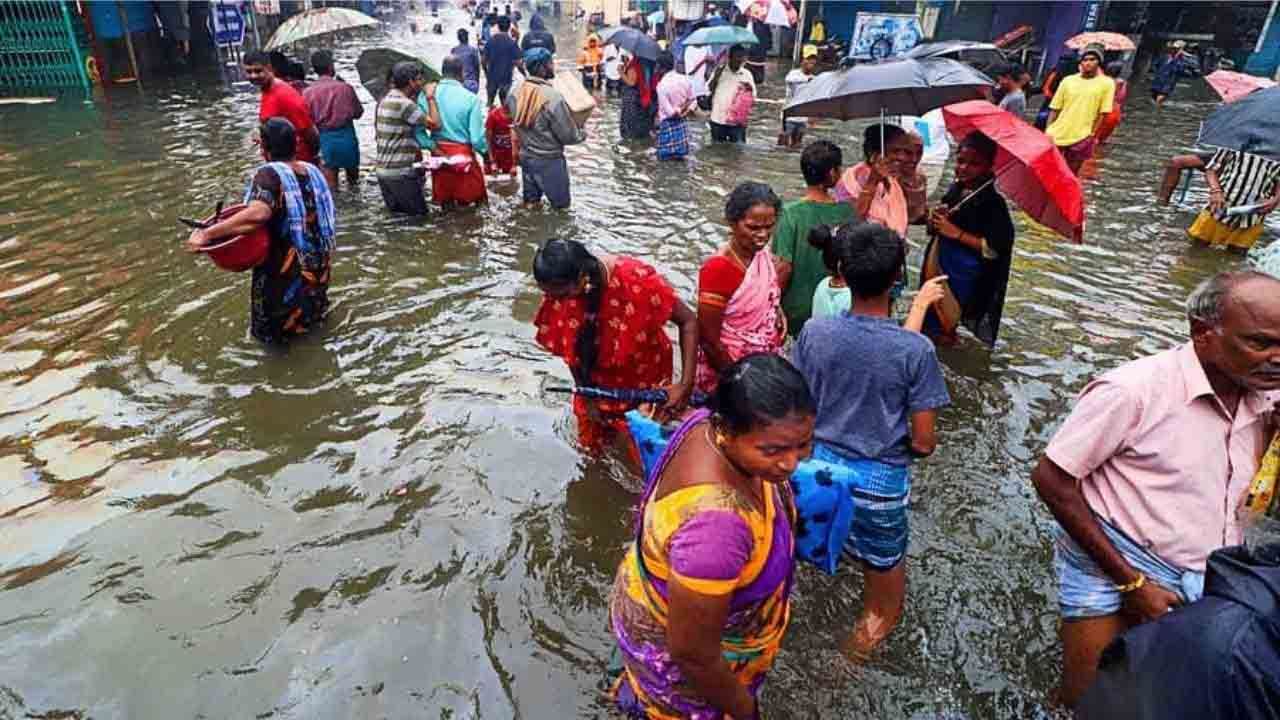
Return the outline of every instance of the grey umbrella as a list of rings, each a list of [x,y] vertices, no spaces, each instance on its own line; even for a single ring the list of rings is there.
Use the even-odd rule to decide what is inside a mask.
[[[850,68],[823,73],[799,88],[794,98],[784,109],[784,116],[826,117],[844,120],[887,115],[922,115],[931,110],[958,102],[984,98],[983,88],[991,87],[994,83],[987,75],[963,63],[943,58],[906,59],[898,58],[880,62],[856,65]]]
[[[1246,152],[1274,160],[1280,160],[1280,87],[1254,91],[1242,99],[1221,106],[1207,117],[1202,124],[1198,142],[1202,145]]]
[[[653,61],[657,60],[661,52],[661,48],[655,40],[639,30],[628,27],[618,27],[604,30],[599,33],[603,44],[613,44],[629,52],[634,56]]]

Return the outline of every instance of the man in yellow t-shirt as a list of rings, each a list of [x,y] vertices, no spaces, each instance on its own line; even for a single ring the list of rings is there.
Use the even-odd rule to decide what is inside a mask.
[[[1083,52],[1079,66],[1080,72],[1062,80],[1050,103],[1050,116],[1046,133],[1060,150],[1073,172],[1077,174],[1084,162],[1092,156],[1095,144],[1096,131],[1101,122],[1112,110],[1116,83],[1099,70],[1103,56],[1101,46],[1090,46]]]

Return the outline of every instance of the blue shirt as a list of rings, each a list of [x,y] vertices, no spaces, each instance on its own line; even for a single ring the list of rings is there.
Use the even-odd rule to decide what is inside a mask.
[[[442,140],[470,145],[477,154],[487,153],[487,142],[484,128],[485,110],[477,95],[469,91],[456,80],[449,78],[444,78],[437,85],[435,96],[441,123],[441,128],[432,133],[432,142],[428,147],[434,147],[434,140]]]
[[[463,71],[463,87],[476,94],[479,89],[480,65],[480,53],[476,48],[467,44],[462,44],[454,48],[451,54],[461,60]]]
[[[940,408],[951,403],[932,342],[923,335],[900,327],[894,319],[848,314],[830,318],[814,318],[807,322],[792,351],[792,362],[804,376],[819,406],[814,438],[853,458],[868,459],[896,466],[909,466],[909,416],[917,412]]]
[[[485,47],[486,72],[490,83],[494,86],[510,85],[514,67],[521,54],[520,48],[507,33],[498,32],[491,37]]]

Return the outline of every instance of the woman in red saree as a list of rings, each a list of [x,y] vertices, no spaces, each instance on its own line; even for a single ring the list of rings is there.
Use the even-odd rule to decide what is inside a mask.
[[[547,242],[534,256],[533,273],[545,297],[535,317],[537,343],[566,362],[577,384],[617,389],[660,388],[668,392],[667,412],[684,406],[692,390],[697,359],[697,320],[690,308],[678,299],[670,285],[649,265],[633,258],[593,253],[578,241],[554,239]],[[633,408],[631,404],[574,397],[574,411],[578,422],[580,443],[589,453],[598,454],[627,429],[624,413]],[[669,322],[679,326],[682,363],[681,381],[673,383],[672,345],[664,329]]]
[[[756,182],[743,182],[732,191],[726,203],[725,214],[731,230],[729,241],[704,263],[699,273],[698,308],[697,312],[700,349],[698,355],[697,388],[712,393],[718,381],[719,372],[750,353],[779,353],[786,336],[786,319],[780,307],[781,293],[774,258],[768,247],[781,209],[781,202],[768,185]]]

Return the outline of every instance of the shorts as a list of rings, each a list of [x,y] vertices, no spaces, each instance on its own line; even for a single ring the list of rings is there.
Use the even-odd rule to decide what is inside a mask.
[[[849,457],[828,445],[816,441],[813,447],[812,459],[850,468],[857,482],[849,491],[853,501],[853,517],[849,534],[844,543],[842,556],[864,563],[875,571],[886,572],[900,564],[905,557],[909,539],[909,523],[907,515],[911,484],[909,468]]]
[[[320,151],[321,160],[325,168],[334,169],[358,169],[360,162],[360,154],[358,141],[353,126],[349,124],[342,127],[319,131]]]
[[[519,163],[522,173],[522,195],[525,203],[539,203],[545,195],[554,209],[564,209],[569,207],[571,202],[570,183],[567,161],[564,157],[549,159],[526,157],[520,157]]]
[[[486,82],[487,104],[491,106],[496,102],[498,98],[499,90],[503,90],[504,94],[509,93],[511,86],[510,80],[504,83],[499,83],[487,78]]]
[[[709,121],[710,131],[712,142],[721,143],[746,143],[746,126],[731,126]]]
[[[424,193],[425,187],[425,180],[424,176],[415,172],[402,175],[385,175],[381,174],[377,175],[378,182],[386,207],[393,212],[415,215],[427,215],[429,211]]]
[[[1120,611],[1123,599],[1114,582],[1064,530],[1058,528],[1054,546],[1054,566],[1059,584],[1059,611],[1064,620],[1085,619],[1115,614]],[[1203,595],[1204,574],[1170,565],[1134,541],[1104,520],[1095,516],[1104,532],[1120,554],[1138,571],[1146,575],[1149,581],[1177,594],[1184,603],[1194,602]]]
[[[1070,166],[1077,167],[1093,156],[1096,140],[1095,136],[1092,135],[1071,145],[1065,146],[1059,146],[1059,149]]]

